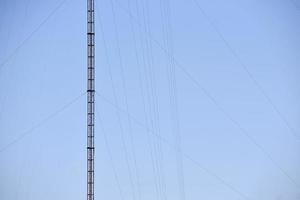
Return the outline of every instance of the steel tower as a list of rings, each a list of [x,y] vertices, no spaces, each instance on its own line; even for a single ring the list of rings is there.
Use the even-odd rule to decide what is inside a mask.
[[[87,0],[87,200],[94,200],[94,157],[95,153],[94,140],[94,135],[95,129],[94,130],[95,113],[94,115],[95,107],[95,40],[94,7],[94,0]]]

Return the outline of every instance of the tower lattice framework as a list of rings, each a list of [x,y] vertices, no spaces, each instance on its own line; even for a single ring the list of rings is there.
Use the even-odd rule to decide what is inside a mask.
[[[94,0],[87,0],[87,200],[94,200],[94,158],[95,154],[94,139],[94,135],[95,131],[94,127],[95,115],[94,113],[95,109],[95,28],[94,19],[95,19],[94,12]]]

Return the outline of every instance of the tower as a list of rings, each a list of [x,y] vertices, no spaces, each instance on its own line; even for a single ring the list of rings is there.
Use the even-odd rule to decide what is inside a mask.
[[[95,113],[94,115],[95,107],[95,36],[94,13],[94,0],[87,0],[87,200],[94,200],[94,157],[95,153],[94,140],[94,135],[95,129],[94,130]]]

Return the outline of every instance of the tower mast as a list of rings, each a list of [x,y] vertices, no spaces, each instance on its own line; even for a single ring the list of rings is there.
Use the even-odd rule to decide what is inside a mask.
[[[95,107],[95,41],[94,8],[94,0],[87,0],[87,200],[94,200],[94,157],[95,153],[94,140],[94,135],[95,129],[94,130],[95,113],[94,115]]]

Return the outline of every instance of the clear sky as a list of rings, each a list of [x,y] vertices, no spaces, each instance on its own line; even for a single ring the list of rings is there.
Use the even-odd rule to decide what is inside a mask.
[[[102,0],[96,2],[96,88],[97,92],[96,135],[96,199],[134,200],[300,200],[300,3],[296,0],[156,0]],[[0,181],[0,200],[61,200],[65,199],[82,200],[86,198],[86,92],[86,1],[36,0],[0,0]]]

